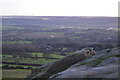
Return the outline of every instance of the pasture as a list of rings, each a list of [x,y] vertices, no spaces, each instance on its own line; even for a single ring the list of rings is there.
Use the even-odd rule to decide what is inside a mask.
[[[32,55],[30,56],[35,57],[36,55],[38,56],[35,58],[25,58],[17,57],[13,57],[13,55],[1,55],[3,56],[2,61],[8,63],[6,64],[3,63],[2,66],[5,68],[1,71],[3,71],[2,76],[3,76],[3,80],[6,80],[14,78],[17,79],[19,78],[21,80],[27,76],[31,71],[31,67],[32,68],[38,67],[34,65],[31,64],[35,64],[38,65],[36,64],[41,65],[46,64],[50,62],[52,62],[57,60],[59,59],[46,59],[42,58],[43,57],[41,56],[45,53],[31,53]],[[52,57],[57,58],[62,58],[65,56],[61,56],[56,54],[51,54]],[[15,64],[10,64],[10,62],[14,63]],[[6,67],[10,69],[5,69]],[[25,68],[23,69],[18,69],[20,68]],[[41,58],[36,58],[39,57],[41,57]]]
[[[2,72],[2,77],[3,79],[1,80],[8,80],[13,78],[14,79],[18,80],[18,79],[22,80],[27,77],[28,74],[30,74],[31,70],[25,69],[16,69],[12,70],[8,69],[3,69]]]

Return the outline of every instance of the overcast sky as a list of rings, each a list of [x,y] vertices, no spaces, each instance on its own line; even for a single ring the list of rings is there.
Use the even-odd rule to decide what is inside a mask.
[[[0,0],[0,15],[23,15],[40,16],[118,16],[118,1],[120,0]]]

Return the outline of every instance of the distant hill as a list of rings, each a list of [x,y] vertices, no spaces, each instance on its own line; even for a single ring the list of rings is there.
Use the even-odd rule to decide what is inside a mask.
[[[0,17],[2,18],[2,25],[5,26],[12,26],[27,27],[54,27],[58,26],[56,27],[63,26],[70,26],[85,27],[101,27],[105,28],[106,26],[106,28],[113,27],[117,27],[118,21],[117,17],[88,17],[72,16],[4,16]]]

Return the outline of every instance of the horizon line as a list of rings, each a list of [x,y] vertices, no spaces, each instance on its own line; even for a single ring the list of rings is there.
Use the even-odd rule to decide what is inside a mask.
[[[52,16],[50,17],[55,16],[62,16],[60,17],[64,16],[68,16],[66,15],[0,15],[1,16],[19,16],[17,17],[24,16],[37,16],[35,17],[40,16]],[[120,17],[118,16],[80,16],[76,15],[72,15],[67,17]]]

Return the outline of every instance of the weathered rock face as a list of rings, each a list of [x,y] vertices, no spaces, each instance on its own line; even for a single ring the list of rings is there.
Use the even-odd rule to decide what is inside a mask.
[[[106,66],[94,68],[89,69],[85,70],[80,70],[82,69],[78,68],[69,69],[63,72],[61,72],[55,75],[51,76],[50,80],[57,80],[57,78],[117,78],[118,76],[119,75],[114,75],[118,73],[118,65],[112,65],[110,66]]]
[[[58,80],[58,78],[118,78],[118,60],[120,57],[120,55],[119,48],[108,49],[96,52],[96,56],[95,53],[95,51],[91,48],[86,48],[84,49],[80,50],[82,51],[77,51],[73,54],[66,56],[66,57],[54,62],[50,63],[38,68],[34,69],[30,75],[29,75],[27,79],[30,80],[37,80],[35,79],[39,78],[38,80],[41,78],[43,78],[47,80],[47,79],[50,80]]]
[[[53,75],[57,73],[65,70],[74,64],[83,60],[93,55],[95,55],[95,51],[91,48],[86,48],[82,49],[82,50],[75,53],[67,56],[57,61],[50,63],[38,68],[34,69],[30,75],[29,75],[27,79],[30,80],[40,78],[45,78],[46,79]]]
[[[93,56],[88,59],[84,60],[73,65],[66,70],[64,71],[51,76],[49,79],[50,80],[57,80],[59,78],[118,78],[118,61],[120,57],[120,53],[119,50],[118,52],[119,48],[115,48],[110,50],[108,49],[101,51],[97,52],[96,55]]]

